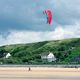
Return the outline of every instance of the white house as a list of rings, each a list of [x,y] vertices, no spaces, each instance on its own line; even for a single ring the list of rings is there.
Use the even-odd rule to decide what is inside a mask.
[[[49,62],[55,61],[56,59],[56,58],[52,52],[46,52],[48,53],[43,53],[41,56],[42,61],[43,60],[47,60]]]
[[[48,62],[51,62],[56,60],[56,58],[52,52],[50,52],[47,57]]]
[[[5,58],[9,58],[11,55],[12,54],[8,53],[5,55]]]

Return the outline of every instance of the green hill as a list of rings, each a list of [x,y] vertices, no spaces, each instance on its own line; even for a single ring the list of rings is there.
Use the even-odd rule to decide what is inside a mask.
[[[71,39],[58,40],[48,41],[41,42],[26,44],[19,44],[11,45],[1,46],[0,49],[0,63],[3,64],[80,64],[80,38],[73,38]],[[53,52],[57,59],[56,61],[51,62],[43,61],[41,58],[41,54],[45,52],[46,55],[48,51],[49,53],[49,51]],[[11,55],[12,56],[8,58],[4,58],[4,57],[6,53],[10,53]]]

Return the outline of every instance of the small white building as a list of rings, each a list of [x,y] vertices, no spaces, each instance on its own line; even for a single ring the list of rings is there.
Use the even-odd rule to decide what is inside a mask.
[[[51,62],[56,60],[56,59],[53,53],[51,52],[50,52],[47,57],[48,62]]]
[[[43,60],[47,60],[49,62],[56,61],[56,58],[52,52],[46,52],[48,53],[43,53],[41,56],[42,61]]]
[[[5,55],[5,58],[9,58],[11,55],[12,54],[8,53]]]

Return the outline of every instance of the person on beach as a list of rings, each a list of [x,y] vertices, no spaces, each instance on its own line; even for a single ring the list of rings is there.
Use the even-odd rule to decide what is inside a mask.
[[[31,68],[29,67],[28,71],[31,71]]]

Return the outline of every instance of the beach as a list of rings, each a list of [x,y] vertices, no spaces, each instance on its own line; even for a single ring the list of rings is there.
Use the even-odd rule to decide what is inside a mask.
[[[80,80],[80,68],[61,68],[47,67],[30,67],[31,70],[29,72],[29,67],[0,67],[0,80]]]

